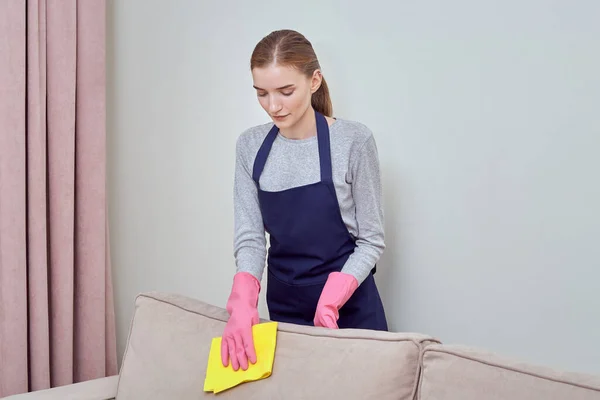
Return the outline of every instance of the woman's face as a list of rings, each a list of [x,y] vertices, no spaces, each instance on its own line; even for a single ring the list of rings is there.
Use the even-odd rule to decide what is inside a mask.
[[[254,68],[252,72],[254,87],[257,92],[257,97],[262,108],[267,112],[279,129],[289,128],[297,123],[305,114],[311,104],[311,95],[319,88],[321,81],[320,71],[315,71],[312,78],[308,78],[296,69],[275,65],[262,68]]]

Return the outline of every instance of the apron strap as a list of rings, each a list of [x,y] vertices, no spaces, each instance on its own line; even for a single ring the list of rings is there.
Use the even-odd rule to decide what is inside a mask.
[[[333,183],[332,176],[331,154],[330,147],[330,140],[329,127],[326,118],[319,112],[315,111],[316,123],[317,127],[318,143],[320,164],[321,178],[322,181],[328,183]]]
[[[279,131],[278,127],[274,124],[273,126],[264,140],[258,152],[254,162],[253,168],[253,172],[252,177],[258,187],[260,188],[259,179],[262,173],[268,157],[270,151]]]

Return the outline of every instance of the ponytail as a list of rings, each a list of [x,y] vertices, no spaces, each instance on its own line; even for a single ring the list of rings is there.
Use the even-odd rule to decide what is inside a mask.
[[[333,113],[333,109],[328,86],[324,78],[323,77],[321,85],[317,91],[312,94],[311,103],[312,107],[318,112],[328,117],[332,117]]]

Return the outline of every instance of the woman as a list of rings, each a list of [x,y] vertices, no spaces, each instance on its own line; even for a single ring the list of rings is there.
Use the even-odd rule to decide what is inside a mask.
[[[251,57],[251,71],[259,102],[273,121],[247,130],[237,140],[234,194],[235,224],[234,251],[237,269],[226,308],[230,316],[223,335],[221,354],[224,367],[231,363],[234,370],[247,369],[249,361],[255,364],[256,358],[251,327],[259,321],[257,308],[260,285],[267,255],[265,233],[269,233],[267,303],[271,320],[331,328],[352,328],[387,330],[385,313],[373,276],[376,264],[384,249],[383,219],[378,155],[373,134],[361,123],[332,118],[332,107],[327,85],[321,73],[320,66],[311,44],[304,36],[293,30],[274,31],[258,43]]]

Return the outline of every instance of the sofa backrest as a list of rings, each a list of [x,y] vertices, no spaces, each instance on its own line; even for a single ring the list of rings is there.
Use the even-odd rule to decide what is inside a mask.
[[[216,395],[223,399],[377,399],[412,400],[416,397],[423,348],[438,341],[428,335],[354,330],[333,330],[280,323],[278,327],[277,345],[272,375],[264,380],[246,383]],[[215,394],[202,392],[212,338],[222,335],[228,315],[225,310],[188,297],[161,293],[144,293],[136,298],[134,314],[121,368],[116,400],[141,399],[194,399],[213,398]]]
[[[422,359],[422,370],[417,399],[422,400],[529,400],[533,399],[554,400],[600,400],[600,377],[583,374],[564,372],[507,359],[495,354],[463,346],[439,345],[425,347]]]

